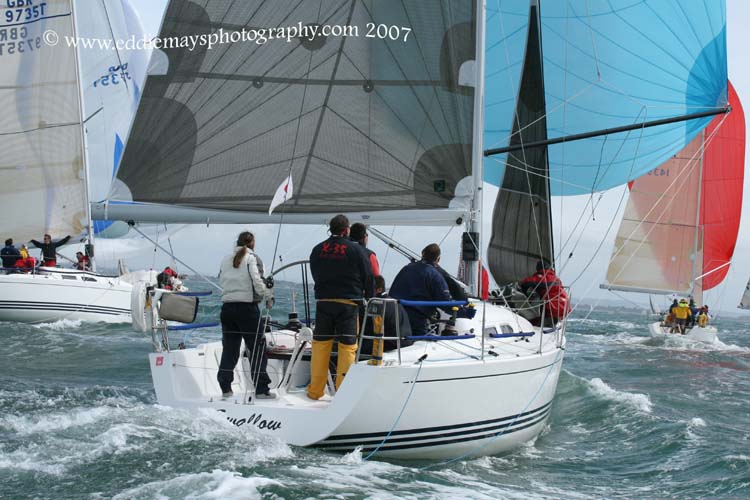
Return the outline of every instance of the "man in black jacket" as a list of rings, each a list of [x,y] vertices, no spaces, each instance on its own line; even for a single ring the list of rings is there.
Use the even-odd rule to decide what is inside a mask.
[[[29,242],[42,250],[43,261],[43,265],[47,267],[55,267],[57,262],[57,254],[56,250],[57,248],[66,244],[70,240],[71,236],[69,235],[56,242],[53,242],[51,237],[49,234],[45,234],[43,244],[33,239]]]
[[[356,356],[356,337],[358,329],[358,307],[363,299],[373,297],[373,277],[368,258],[362,247],[349,239],[349,221],[345,215],[337,215],[331,219],[329,227],[331,237],[314,247],[310,256],[310,269],[315,283],[316,313],[316,323],[313,339],[311,365],[311,382],[307,389],[307,396],[316,400],[323,396],[327,379],[328,367],[334,339],[338,340],[338,349],[336,385],[337,391]]]
[[[9,238],[5,240],[5,246],[0,252],[2,256],[2,267],[7,269],[14,268],[17,260],[22,256],[19,251],[13,244],[13,240]]]

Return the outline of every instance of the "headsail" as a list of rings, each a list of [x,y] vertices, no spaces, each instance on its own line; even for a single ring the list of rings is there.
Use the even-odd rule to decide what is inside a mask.
[[[674,157],[631,184],[630,196],[617,237],[604,288],[659,293],[693,293],[698,299],[703,291],[718,285],[725,277],[735,248],[741,213],[744,164],[745,134],[744,114],[739,98],[730,83],[729,100],[732,110],[729,115],[716,117],[702,133]]]
[[[554,264],[551,234],[551,219],[549,194],[547,147],[541,147],[508,154],[503,181],[495,205],[492,223],[492,232],[488,252],[488,263],[492,274],[497,283],[503,284],[520,280],[534,271],[536,261],[543,260]],[[529,15],[526,52],[510,144],[520,144],[546,139],[547,129],[541,35],[539,19],[539,4],[533,0]]]
[[[142,90],[148,64],[149,52],[145,50],[135,50],[135,43],[144,40],[144,30],[139,17],[129,0],[99,0],[83,2],[79,0],[76,12],[77,31],[79,36],[99,40],[122,40],[130,50],[108,50],[97,44],[88,47],[79,46],[83,99],[83,108],[88,166],[88,182],[89,200],[105,200],[110,191]],[[93,220],[94,234],[100,238],[117,238],[128,234],[129,226],[123,222]]]
[[[60,41],[74,34],[70,0],[46,0],[44,9],[0,7],[0,35],[5,40],[13,40],[2,45],[0,57],[0,106],[3,112],[0,122],[0,210],[3,220],[3,234],[20,242],[39,237],[46,232],[58,237],[68,234],[77,235],[85,231],[87,219],[80,109],[75,52],[64,43],[49,46],[50,38],[44,38],[45,32],[54,32]]]
[[[474,92],[472,79],[475,50],[475,0],[443,0],[435,2],[405,2],[393,0],[341,0],[333,2],[305,1],[287,4],[257,0],[219,4],[202,1],[171,0],[160,33],[161,39],[204,34],[292,26],[357,26],[360,35],[268,40],[265,44],[247,40],[206,47],[166,49],[162,57],[169,59],[165,74],[149,76],[118,174],[118,186],[99,214],[119,218],[193,221],[195,216],[214,221],[248,220],[251,214],[267,216],[268,207],[280,182],[291,174],[295,180],[295,198],[283,206],[286,221],[319,221],[314,214],[416,210],[446,211],[447,215],[419,217],[419,224],[435,219],[452,224],[465,208],[451,210],[451,200],[462,193],[461,180],[471,177]],[[366,37],[369,25],[404,26],[397,40]]]
[[[541,1],[541,27],[544,53],[546,116],[549,139],[706,111],[725,106],[727,77],[725,32],[726,10],[724,0],[628,0],[616,2],[593,2],[589,0]],[[682,149],[704,128],[711,118],[695,120],[550,146],[548,150],[552,195],[578,194],[605,190],[641,176]],[[507,146],[514,124],[513,119],[526,42],[529,0],[505,0],[488,3],[485,149]],[[499,186],[503,180],[505,158],[500,156],[485,160],[485,180]]]

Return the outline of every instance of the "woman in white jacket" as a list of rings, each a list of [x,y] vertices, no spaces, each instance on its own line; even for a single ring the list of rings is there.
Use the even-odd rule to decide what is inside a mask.
[[[267,373],[267,359],[264,329],[262,324],[259,303],[265,302],[267,308],[271,307],[273,299],[272,292],[263,281],[259,261],[254,252],[255,241],[252,232],[243,232],[238,237],[236,251],[222,260],[219,277],[220,284],[223,290],[222,295],[223,306],[221,312],[222,338],[223,350],[217,379],[225,398],[233,395],[231,387],[234,377],[234,370],[240,355],[240,349],[243,338],[250,357],[251,376],[255,386],[255,399],[272,399],[276,397],[269,387],[271,380]]]

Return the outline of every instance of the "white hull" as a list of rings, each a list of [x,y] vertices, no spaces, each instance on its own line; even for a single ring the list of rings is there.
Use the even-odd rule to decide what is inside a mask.
[[[660,322],[654,322],[649,325],[649,330],[652,337],[666,337],[671,336],[683,338],[694,341],[708,343],[714,343],[717,339],[717,331],[716,327],[712,326],[701,327],[696,325],[688,330],[684,335],[677,333],[671,333],[671,327],[666,327]]]
[[[65,319],[86,321],[127,322],[131,320],[130,305],[132,285],[116,277],[108,277],[82,271],[58,269],[51,269],[47,274],[42,267],[42,272],[35,274],[0,274],[0,321],[7,321],[27,323],[47,323]]]
[[[401,364],[397,352],[386,353],[384,366],[373,366],[362,360],[351,368],[337,395],[313,402],[306,397],[304,388],[309,380],[309,362],[300,362],[288,389],[278,389],[279,399],[248,402],[252,393],[252,385],[245,373],[247,362],[244,357],[235,372],[234,397],[223,401],[216,377],[221,354],[221,343],[204,344],[192,349],[150,354],[150,364],[158,402],[168,406],[191,409],[211,408],[225,413],[228,420],[237,426],[275,436],[292,445],[309,446],[340,452],[350,451],[361,445],[364,455],[379,447],[378,456],[402,459],[445,459],[468,455],[492,455],[512,449],[536,437],[544,427],[549,415],[563,360],[564,336],[560,330],[542,335],[538,330],[531,338],[485,338],[485,356],[481,361],[481,336],[468,340],[421,342],[401,350]],[[499,307],[487,306],[487,326],[493,325],[491,319],[509,318],[526,331],[533,330],[526,321]],[[287,361],[271,358],[268,370],[275,388],[287,365]],[[269,340],[277,345],[292,332],[269,333]],[[475,331],[481,331],[481,321],[462,320],[473,324]],[[426,354],[426,359],[420,364],[417,360]],[[543,344],[540,355],[540,336]]]

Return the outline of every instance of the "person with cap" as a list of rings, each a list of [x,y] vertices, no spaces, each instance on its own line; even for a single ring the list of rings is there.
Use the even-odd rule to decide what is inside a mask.
[[[42,250],[42,255],[43,265],[46,267],[55,267],[57,264],[57,248],[66,244],[70,240],[71,236],[69,235],[55,242],[52,241],[51,235],[45,234],[42,242],[35,240],[30,240],[30,243]]]
[[[678,307],[674,308],[675,322],[675,327],[671,333],[679,333],[684,335],[686,332],[687,325],[690,314],[690,310],[687,299],[682,298],[679,302]]]
[[[219,282],[222,289],[222,307],[220,317],[222,329],[222,354],[217,379],[224,399],[233,396],[231,385],[234,379],[234,370],[239,359],[241,346],[243,339],[250,359],[250,372],[255,388],[255,399],[276,399],[276,394],[270,390],[271,380],[267,372],[267,357],[265,336],[259,304],[264,302],[267,309],[273,307],[273,293],[261,277],[254,248],[256,240],[251,232],[246,231],[239,234],[234,252],[228,255],[222,260],[219,275]]]
[[[375,252],[367,248],[368,238],[367,226],[361,223],[351,224],[349,237],[353,241],[359,243],[364,250],[368,258],[368,260],[371,266],[373,276],[380,276],[380,269],[378,260]]]
[[[401,269],[395,278],[390,289],[390,296],[402,300],[425,301],[451,301],[452,299],[447,282],[437,267],[440,260],[441,251],[438,244],[433,243],[426,246],[422,251],[420,261],[410,263]],[[409,318],[413,336],[421,336],[429,334],[433,316],[436,312],[436,306],[404,306]]]
[[[2,267],[8,269],[15,267],[16,263],[21,257],[19,250],[13,245],[13,240],[10,238],[5,240],[5,244],[4,249],[0,250],[0,254],[2,257]]]
[[[535,295],[544,302],[545,321],[552,325],[556,322],[561,320],[571,312],[571,307],[569,303],[568,297],[560,279],[557,276],[554,270],[547,262],[541,260],[536,263],[536,272],[519,282],[519,287],[526,296]],[[541,317],[531,322],[537,326],[541,323]]]
[[[357,334],[359,330],[359,306],[362,301],[373,296],[373,277],[370,261],[363,247],[350,239],[350,226],[348,218],[340,213],[331,219],[329,225],[330,237],[314,247],[309,258],[316,302],[316,321],[313,336],[311,362],[311,380],[307,390],[307,396],[316,401],[324,395],[328,374],[328,368],[334,341],[337,340],[336,390],[340,388],[350,367],[354,362],[357,349]]]

